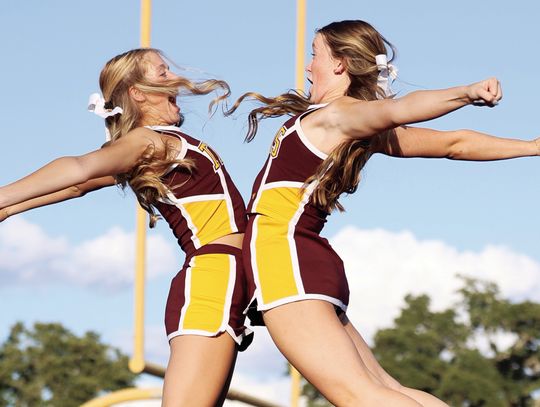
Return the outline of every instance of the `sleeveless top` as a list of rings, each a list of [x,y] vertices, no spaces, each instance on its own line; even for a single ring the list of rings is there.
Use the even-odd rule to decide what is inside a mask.
[[[312,204],[310,198],[312,193],[316,186],[316,181],[306,185],[306,180],[314,174],[327,155],[315,147],[307,138],[303,132],[300,121],[303,117],[325,105],[315,105],[305,112],[295,116],[286,121],[276,134],[267,159],[263,167],[256,178],[247,210],[248,214],[258,214],[268,216],[280,222],[292,223],[297,227],[304,227],[319,234],[322,229],[328,213]]]
[[[181,142],[181,150],[178,154],[177,159],[191,159],[196,164],[192,173],[173,165],[168,173],[163,178],[163,182],[168,188],[167,198],[163,199],[156,203],[157,209],[169,225],[181,248],[188,255],[211,241],[232,233],[244,233],[246,225],[246,218],[244,201],[225,168],[221,158],[207,144],[181,132],[177,126],[148,126],[151,130],[178,138]]]

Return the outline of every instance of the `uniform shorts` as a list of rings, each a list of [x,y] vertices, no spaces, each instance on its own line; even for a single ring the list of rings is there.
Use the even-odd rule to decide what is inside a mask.
[[[220,244],[209,244],[202,247],[186,258],[183,268],[172,280],[165,311],[165,323],[168,340],[180,335],[199,335],[212,337],[224,332],[228,333],[238,345],[240,350],[244,350],[252,340],[253,334],[244,324],[245,318],[244,312],[250,297],[247,292],[246,274],[242,262],[241,250],[231,246]]]
[[[269,216],[257,214],[249,218],[243,247],[244,264],[248,272],[248,292],[253,293],[247,313],[252,325],[264,325],[261,312],[291,302],[311,299],[327,301],[333,304],[338,314],[346,311],[349,300],[349,289],[342,260],[333,249],[327,240],[319,235],[316,231],[300,227],[292,227],[281,220]]]

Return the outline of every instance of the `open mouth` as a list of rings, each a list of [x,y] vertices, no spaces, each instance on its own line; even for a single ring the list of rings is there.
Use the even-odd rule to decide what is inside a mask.
[[[173,107],[179,111],[181,110],[177,104],[177,97],[175,96],[169,96],[168,101]]]

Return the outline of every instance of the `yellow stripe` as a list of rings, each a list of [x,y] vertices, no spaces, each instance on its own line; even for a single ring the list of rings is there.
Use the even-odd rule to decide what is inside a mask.
[[[225,200],[210,200],[208,201],[201,201],[186,203],[183,205],[197,230],[196,235],[202,246],[214,240],[219,237],[232,233],[231,223],[230,218]]]
[[[299,291],[295,281],[293,263],[297,262],[296,258],[297,254],[290,245],[288,238],[289,223],[298,210],[301,200],[300,189],[291,187],[277,187],[262,192],[256,212],[272,214],[268,216],[261,216],[257,217],[255,242],[256,264],[262,298],[264,304],[270,303],[289,296],[297,295]]]
[[[204,330],[210,332],[217,332],[221,327],[227,301],[227,292],[230,275],[231,261],[228,254],[213,253],[196,256],[192,259],[190,290],[190,302],[185,312],[184,321],[182,329]]]
[[[260,194],[260,196],[253,211],[257,213],[272,215],[275,218],[287,223],[297,211],[302,200],[302,192],[301,188],[295,187],[275,187],[270,189],[264,190]]]

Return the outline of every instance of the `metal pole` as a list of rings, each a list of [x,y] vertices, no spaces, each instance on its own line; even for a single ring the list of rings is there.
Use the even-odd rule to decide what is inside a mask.
[[[144,308],[145,286],[146,248],[146,224],[147,216],[145,211],[137,204],[136,215],[136,244],[135,277],[134,297],[135,309],[134,334],[134,350],[133,355],[129,362],[129,367],[132,372],[139,373],[143,371],[145,365],[144,356]],[[150,47],[151,17],[151,0],[141,0],[141,30],[140,47]]]

